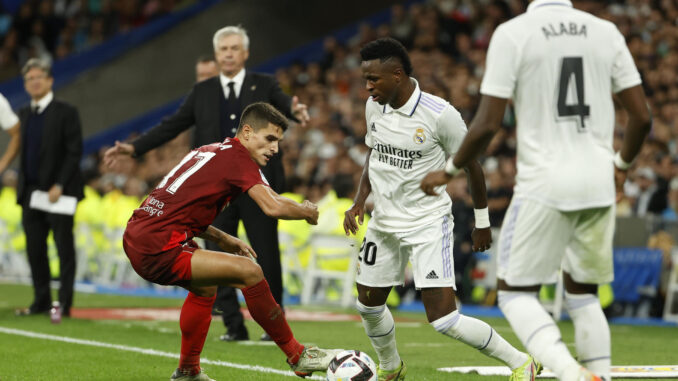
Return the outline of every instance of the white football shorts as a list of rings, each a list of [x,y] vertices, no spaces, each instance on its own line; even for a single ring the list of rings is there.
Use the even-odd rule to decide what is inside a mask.
[[[453,243],[453,217],[449,214],[443,216],[435,222],[408,232],[390,232],[378,231],[369,225],[359,253],[356,282],[360,284],[372,287],[386,287],[404,284],[404,274],[408,261],[411,261],[415,287],[420,288],[449,287],[455,288],[455,277],[452,251]]]
[[[576,211],[560,211],[530,199],[514,197],[507,211],[501,230],[498,247],[498,276],[511,286],[528,286],[540,284],[556,283],[559,268],[569,273],[576,282],[590,284],[603,284],[613,281],[613,267],[612,244],[615,225],[615,205]]]

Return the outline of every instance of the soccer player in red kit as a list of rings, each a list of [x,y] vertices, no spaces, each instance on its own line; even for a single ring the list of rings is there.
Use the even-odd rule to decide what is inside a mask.
[[[317,206],[309,201],[300,204],[277,194],[269,186],[260,170],[278,150],[278,144],[287,126],[287,119],[273,107],[265,103],[255,103],[244,109],[235,138],[228,138],[223,142],[202,146],[192,151],[166,176],[132,215],[123,237],[124,249],[135,271],[146,280],[163,285],[178,285],[190,291],[181,309],[180,324],[182,336],[179,366],[171,377],[171,381],[207,381],[212,380],[200,370],[199,359],[211,321],[211,313],[217,286],[230,286],[240,288],[252,317],[270,336],[284,353],[291,368],[298,376],[305,377],[316,371],[325,371],[337,351],[304,346],[295,339],[280,307],[274,300],[261,269],[253,260],[256,255],[250,246],[210,225],[219,212],[239,195],[246,192],[268,216],[283,219],[304,219],[310,224],[317,225],[318,213]],[[226,253],[200,249],[194,241],[195,236],[216,242]]]

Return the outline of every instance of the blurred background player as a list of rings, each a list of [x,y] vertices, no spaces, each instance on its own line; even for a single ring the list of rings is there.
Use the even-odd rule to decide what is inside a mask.
[[[513,98],[517,115],[518,165],[515,193],[501,230],[498,258],[499,306],[515,332],[530,353],[563,380],[610,380],[611,348],[610,331],[596,294],[598,285],[613,281],[612,241],[615,224],[615,179],[618,193],[652,123],[639,75],[623,36],[612,23],[573,8],[568,0],[534,0],[525,13],[499,26],[493,35],[488,52],[479,110],[457,155],[449,159],[445,169],[428,175],[421,184],[426,192],[446,182],[485,148],[501,125],[508,99]],[[565,289],[565,303],[575,327],[576,361],[562,341],[558,327],[536,298],[541,283],[555,283],[562,264]],[[612,93],[616,94],[629,116],[621,150],[615,154],[612,145],[615,120]]]
[[[139,156],[175,137],[195,124],[194,147],[221,141],[227,137],[233,137],[236,132],[242,110],[253,102],[264,101],[271,104],[288,117],[305,124],[308,119],[307,107],[298,100],[283,93],[275,79],[268,75],[246,71],[245,64],[249,56],[249,38],[245,30],[238,26],[227,26],[217,31],[213,38],[215,56],[221,72],[217,77],[197,83],[177,112],[131,143],[118,143],[106,152],[105,160],[111,165],[118,154],[129,154]],[[277,302],[282,305],[282,276],[276,219],[268,217],[247,194],[243,194],[215,219],[214,225],[229,234],[237,236],[238,221],[242,220],[249,240],[257,252],[263,253],[258,262],[271,285],[271,290]],[[221,286],[216,307],[222,311],[227,332],[221,339],[228,341],[249,339],[235,289]],[[284,173],[281,157],[279,153],[262,169],[272,188],[279,193],[284,192]],[[220,250],[214,243],[208,241],[207,246],[212,250]]]
[[[181,286],[189,291],[181,311],[180,322],[182,340],[179,366],[172,376],[171,380],[211,380],[200,370],[200,356],[211,321],[211,313],[216,293],[216,286],[228,286],[241,288],[250,313],[286,355],[288,363],[298,376],[305,377],[315,371],[325,371],[335,353],[301,345],[293,336],[280,305],[275,302],[261,269],[253,260],[254,251],[250,246],[210,224],[221,210],[242,193],[248,193],[266,214],[274,218],[306,220],[309,224],[317,224],[318,215],[317,206],[309,201],[300,204],[280,196],[271,189],[259,168],[267,163],[278,151],[278,143],[287,127],[287,119],[271,106],[264,103],[255,103],[244,110],[241,122],[235,139],[228,138],[222,143],[213,143],[191,151],[162,181],[134,213],[127,226],[123,240],[125,251],[135,271],[146,280],[159,284]],[[227,253],[200,249],[192,239],[197,236],[213,242]]]
[[[10,140],[4,153],[0,158],[0,174],[2,174],[9,166],[16,156],[18,155],[20,147],[20,123],[18,117],[13,111],[7,99],[0,93],[0,128],[5,131],[10,135]]]
[[[458,313],[455,300],[455,278],[452,251],[452,232],[451,199],[441,186],[437,197],[427,197],[419,188],[419,180],[432,168],[443,167],[446,155],[454,155],[466,132],[466,126],[460,114],[444,100],[421,90],[417,81],[411,77],[412,67],[408,54],[402,44],[390,37],[367,43],[361,50],[363,76],[371,96],[365,107],[367,130],[366,143],[370,148],[353,206],[345,214],[344,227],[347,235],[357,231],[356,216],[362,225],[367,196],[373,193],[375,208],[360,251],[357,276],[358,299],[357,306],[366,332],[379,358],[378,380],[404,380],[407,369],[397,352],[394,319],[385,303],[393,286],[403,284],[405,268],[409,260],[412,264],[415,286],[421,290],[428,321],[436,331],[476,348],[486,355],[504,362],[513,370],[512,380],[533,380],[539,367],[530,356],[514,348],[486,323]],[[492,245],[483,172],[478,162],[472,161],[466,167],[476,213],[476,227],[473,232],[474,250],[484,251]]]

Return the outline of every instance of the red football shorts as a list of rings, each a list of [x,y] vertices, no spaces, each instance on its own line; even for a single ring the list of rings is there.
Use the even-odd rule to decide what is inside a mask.
[[[123,248],[134,269],[143,279],[157,284],[166,285],[175,285],[184,287],[190,285],[191,273],[191,258],[194,251],[199,248],[195,241],[190,240],[181,245],[168,250],[152,254],[140,252],[136,250],[123,239]]]

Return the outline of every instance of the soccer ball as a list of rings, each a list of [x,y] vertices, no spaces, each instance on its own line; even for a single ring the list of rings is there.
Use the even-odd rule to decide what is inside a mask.
[[[375,363],[366,353],[356,350],[347,350],[341,352],[334,357],[331,361],[327,371],[327,381],[377,381],[377,372]]]

